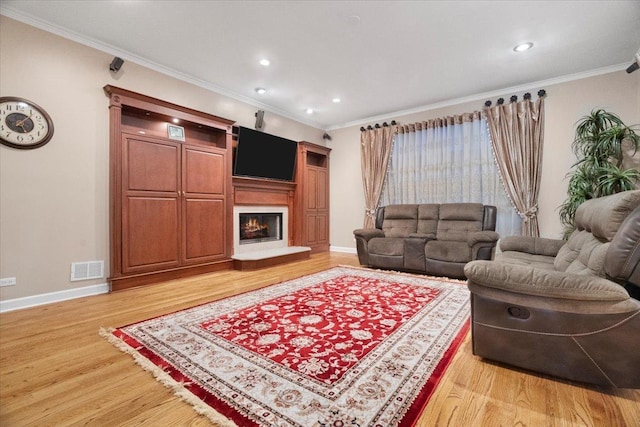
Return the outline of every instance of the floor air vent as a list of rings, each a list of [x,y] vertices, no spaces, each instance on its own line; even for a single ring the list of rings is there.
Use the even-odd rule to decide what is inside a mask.
[[[90,261],[88,262],[79,262],[71,264],[71,281],[87,280],[92,279],[102,278],[104,275],[104,261]]]

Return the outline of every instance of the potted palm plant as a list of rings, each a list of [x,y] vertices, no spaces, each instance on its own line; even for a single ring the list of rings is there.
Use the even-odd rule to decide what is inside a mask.
[[[567,238],[573,231],[576,208],[586,200],[632,189],[640,180],[640,171],[635,168],[624,169],[623,162],[626,151],[630,150],[632,157],[637,152],[640,144],[640,137],[637,132],[638,125],[627,126],[617,115],[601,109],[595,109],[588,115],[577,121],[575,137],[571,147],[578,160],[572,166],[572,170],[566,175],[569,179],[568,191],[568,197],[559,208],[561,222],[564,227],[564,237]]]

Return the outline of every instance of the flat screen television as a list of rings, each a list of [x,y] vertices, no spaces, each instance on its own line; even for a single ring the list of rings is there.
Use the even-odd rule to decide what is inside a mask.
[[[234,175],[239,176],[288,181],[294,180],[297,151],[297,143],[298,142],[244,127],[237,127],[237,145],[234,163]]]

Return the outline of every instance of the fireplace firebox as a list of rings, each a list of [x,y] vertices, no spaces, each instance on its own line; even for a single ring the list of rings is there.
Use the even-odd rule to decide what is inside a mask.
[[[255,213],[250,212],[239,214],[239,245],[282,240],[283,236],[283,217],[282,213]]]

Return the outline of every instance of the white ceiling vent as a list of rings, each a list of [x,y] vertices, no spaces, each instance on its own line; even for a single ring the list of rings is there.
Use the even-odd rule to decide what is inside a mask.
[[[93,279],[102,278],[104,275],[104,261],[89,261],[87,262],[77,262],[71,264],[71,281],[75,281]]]

